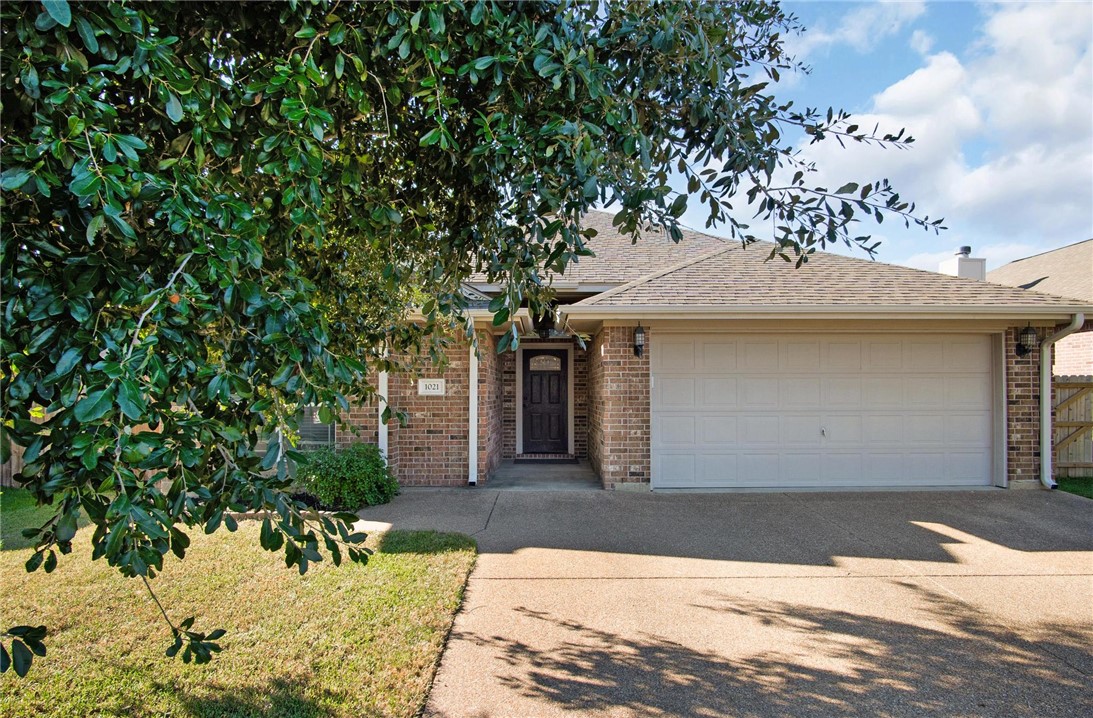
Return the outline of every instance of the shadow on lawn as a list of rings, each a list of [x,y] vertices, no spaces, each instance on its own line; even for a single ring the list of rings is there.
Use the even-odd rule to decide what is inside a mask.
[[[697,609],[732,614],[753,623],[739,639],[731,635],[720,636],[725,651],[697,650],[648,633],[636,638],[597,629],[525,609],[522,614],[564,628],[566,638],[550,648],[535,647],[505,636],[463,636],[498,652],[512,670],[498,680],[519,693],[580,714],[611,708],[635,715],[756,718],[772,716],[893,716],[950,715],[975,716],[1089,716],[1093,708],[1088,638],[1069,626],[1041,625],[1036,633],[1043,638],[1033,643],[958,602],[908,583],[903,586],[925,598],[928,614],[917,625],[853,613],[776,601],[743,600],[713,592],[698,597]]]
[[[180,694],[180,699],[186,710],[185,715],[197,718],[263,718],[271,715],[280,718],[316,718],[327,715],[328,709],[322,707],[320,703],[337,704],[342,700],[328,691],[323,691],[324,702],[316,699],[314,687],[309,687],[309,680],[303,676],[298,680],[294,679],[276,678],[267,684],[218,690],[209,686],[203,687],[201,695]],[[161,686],[163,690],[176,690],[169,686]]]

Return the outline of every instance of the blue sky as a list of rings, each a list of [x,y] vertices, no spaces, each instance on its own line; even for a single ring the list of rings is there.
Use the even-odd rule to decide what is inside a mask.
[[[775,95],[805,106],[846,108],[866,128],[879,121],[883,131],[906,127],[917,140],[909,152],[856,147],[844,151],[834,142],[804,149],[822,170],[817,182],[831,186],[886,177],[930,217],[945,217],[949,229],[940,235],[894,227],[895,222],[862,225],[863,232],[882,240],[878,260],[932,270],[959,245],[972,245],[974,256],[986,257],[989,268],[1026,256],[1093,237],[1093,2],[1077,2],[993,3],[961,2],[785,2],[782,7],[798,16],[808,31],[787,41],[788,49],[812,68],[811,74],[783,79]],[[703,229],[704,217],[694,209],[683,219],[697,229]]]

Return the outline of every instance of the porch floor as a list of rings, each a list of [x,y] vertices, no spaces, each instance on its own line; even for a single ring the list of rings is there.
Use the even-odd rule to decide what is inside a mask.
[[[484,487],[490,489],[516,490],[559,491],[589,491],[602,489],[602,484],[587,460],[582,459],[577,463],[558,463],[516,464],[511,460],[505,460],[490,476]]]

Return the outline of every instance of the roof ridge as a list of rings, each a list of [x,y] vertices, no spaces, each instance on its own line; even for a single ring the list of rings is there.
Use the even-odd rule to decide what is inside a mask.
[[[575,303],[575,305],[589,306],[595,304],[598,300],[608,298],[629,289],[646,283],[720,254],[725,253],[733,249],[733,244],[678,263],[618,286]]]
[[[1049,254],[1078,246],[1089,242],[1093,242],[1093,238],[1082,240],[1058,247],[1016,259],[990,271],[992,272],[997,271],[1005,267]]]

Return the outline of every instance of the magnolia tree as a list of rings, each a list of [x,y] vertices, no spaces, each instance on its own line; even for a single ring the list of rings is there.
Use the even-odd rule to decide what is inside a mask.
[[[184,558],[192,530],[236,529],[235,511],[259,514],[262,545],[303,573],[315,561],[367,560],[351,515],[315,517],[287,496],[286,465],[298,407],[317,404],[325,420],[372,393],[369,371],[397,368],[390,357],[437,355],[437,338],[468,332],[458,285],[473,272],[484,272],[504,289],[491,306],[499,325],[523,305],[538,311],[551,297],[546,275],[595,250],[594,231],[582,227],[582,215],[593,205],[615,208],[617,228],[636,237],[653,225],[680,239],[679,219],[692,202],[708,208],[708,222],[746,243],[754,239],[739,210],[750,208],[784,257],[802,263],[814,248],[841,242],[872,252],[870,240],[853,232],[859,218],[892,216],[931,228],[883,179],[829,190],[815,185],[786,137],[906,145],[911,137],[861,132],[844,113],[796,109],[775,99],[767,83],[793,67],[780,38],[798,25],[773,2],[496,2],[80,3],[48,0],[2,5],[2,22],[2,369],[4,443],[23,447],[22,483],[53,515],[39,529],[27,570],[53,571],[70,548],[81,515],[91,522],[93,557],[148,583],[170,552]],[[163,611],[174,637],[167,654],[206,662],[222,631],[202,632]],[[44,654],[44,628],[11,628],[3,665],[25,674],[33,653]],[[501,341],[501,351],[517,346],[516,326]]]

